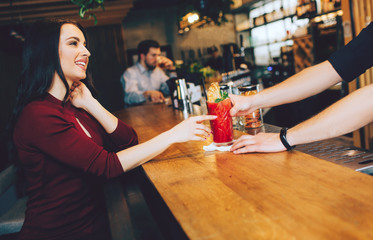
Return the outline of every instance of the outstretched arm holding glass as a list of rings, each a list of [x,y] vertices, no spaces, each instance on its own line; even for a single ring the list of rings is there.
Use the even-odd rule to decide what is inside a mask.
[[[202,123],[203,121],[216,119],[216,116],[210,116],[201,116],[191,117],[185,120],[171,129],[159,135],[148,141],[120,151],[116,153],[124,172],[128,171],[148,161],[161,153],[174,143],[190,141],[201,141],[205,140],[209,137],[211,130]],[[103,107],[97,100],[93,98],[87,87],[82,82],[73,82],[70,95],[70,100],[73,105],[78,108],[82,108],[95,118],[103,126],[107,133],[111,133],[114,132],[118,124],[118,119]]]
[[[246,97],[230,95],[233,106],[231,113],[232,116],[240,116],[251,112],[259,108],[271,107],[296,101],[315,95],[343,80],[346,81],[351,81],[373,65],[373,46],[371,43],[373,39],[373,24],[371,23],[355,39],[339,51],[333,54],[327,61],[306,69],[279,84],[264,90],[258,94]],[[274,152],[288,150],[294,145],[311,142],[338,136],[355,130],[365,125],[373,120],[372,102],[373,85],[369,85],[352,93],[312,118],[288,130],[283,137],[288,142],[284,144],[281,140],[279,134],[269,133],[263,133],[253,136],[245,135],[238,139],[233,145],[231,149],[234,153],[257,152]]]

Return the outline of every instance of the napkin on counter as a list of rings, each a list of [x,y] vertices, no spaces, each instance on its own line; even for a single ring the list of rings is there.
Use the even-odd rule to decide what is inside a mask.
[[[216,151],[214,150],[223,151],[229,151],[231,147],[231,145],[229,146],[221,146],[219,147],[217,146],[213,143],[211,143],[211,144],[207,146],[203,146],[203,149],[206,151]]]

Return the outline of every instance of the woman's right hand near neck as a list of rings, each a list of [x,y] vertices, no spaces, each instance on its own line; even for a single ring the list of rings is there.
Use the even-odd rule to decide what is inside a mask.
[[[113,132],[117,127],[118,123],[118,119],[112,114],[108,111],[94,98],[89,90],[84,83],[80,82],[74,82],[72,85],[69,98],[73,106],[83,109],[95,118],[103,127],[109,134]]]
[[[93,97],[91,93],[84,83],[80,82],[74,82],[71,87],[70,89],[70,93],[69,97],[72,104],[74,106],[77,108],[81,108],[89,112],[89,108],[91,103],[95,100]]]

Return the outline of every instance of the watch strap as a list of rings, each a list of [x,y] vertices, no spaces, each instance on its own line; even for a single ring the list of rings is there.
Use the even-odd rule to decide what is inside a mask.
[[[281,129],[280,134],[280,139],[282,143],[285,147],[287,150],[288,151],[289,151],[295,148],[297,146],[293,145],[295,146],[291,146],[287,140],[287,138],[286,137],[288,128],[285,127]]]

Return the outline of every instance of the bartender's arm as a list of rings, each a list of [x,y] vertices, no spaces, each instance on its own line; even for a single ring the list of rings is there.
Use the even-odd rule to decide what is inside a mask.
[[[360,128],[373,121],[373,101],[371,100],[373,95],[373,84],[357,90],[345,97],[317,115],[303,122],[288,130],[286,138],[291,146],[297,145],[330,138],[345,134]],[[255,136],[247,135],[243,136],[235,142],[231,149],[234,153],[257,152],[275,152],[287,150],[281,142],[278,133],[261,133]]]
[[[230,95],[231,100],[233,104],[231,111],[231,116],[240,116],[248,114],[259,108],[266,108],[293,102],[301,100],[319,93],[341,81],[341,78],[328,61],[319,64],[305,69],[286,80],[270,88],[265,89],[257,94],[245,97],[242,96]]]
[[[313,67],[308,68],[295,75],[284,82],[250,97],[231,96],[231,100],[234,105],[231,111],[231,116],[240,115],[244,115],[251,112],[257,108],[275,106],[300,100],[318,93],[342,80],[351,81],[373,66],[373,46],[371,42],[373,38],[373,21],[368,26],[359,33],[360,34],[340,50],[332,54],[330,58],[326,61]],[[373,91],[373,85],[369,85],[352,93],[314,117],[294,127],[289,130],[286,137],[290,146],[335,137],[355,130],[373,121],[373,115],[371,98]],[[238,153],[258,151],[267,152],[283,151],[285,148],[280,139],[278,134],[261,133],[255,136],[243,136],[234,143],[231,150]]]
[[[373,21],[367,27],[360,32],[358,36],[337,52],[333,53],[329,59],[318,65],[305,69],[281,83],[249,97],[231,96],[231,100],[234,105],[231,111],[231,116],[240,115],[245,115],[259,108],[271,107],[301,100],[321,92],[342,80],[341,75],[345,81],[351,81],[355,78],[363,73],[373,65],[373,46],[372,42],[373,36]]]

